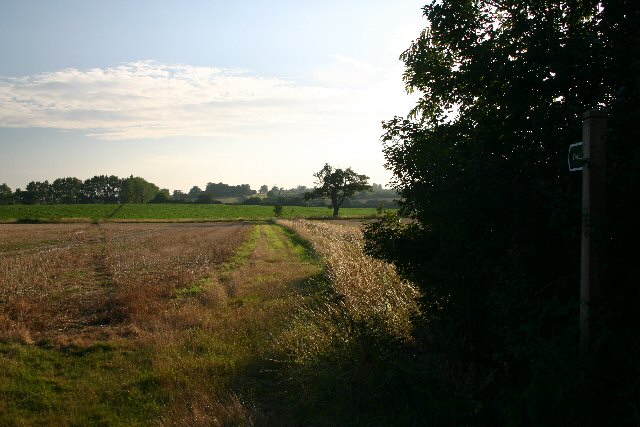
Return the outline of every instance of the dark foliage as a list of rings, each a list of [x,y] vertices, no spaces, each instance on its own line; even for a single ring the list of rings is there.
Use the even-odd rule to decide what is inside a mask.
[[[147,203],[153,200],[159,192],[159,188],[154,184],[147,181],[143,178],[130,176],[129,178],[123,179],[119,196],[121,203]]]
[[[221,204],[222,202],[218,200],[214,199],[212,195],[207,193],[203,193],[199,195],[198,196],[195,202],[195,203],[200,204]]]
[[[53,181],[50,190],[50,202],[56,204],[70,204],[79,203],[85,199],[83,192],[84,184],[80,179],[72,177],[68,177],[66,178],[59,178]]]
[[[10,187],[4,183],[0,185],[0,205],[4,205],[13,203],[14,197],[14,196],[12,191]]]
[[[83,181],[73,177],[55,179],[51,184],[47,181],[30,181],[25,190],[17,189],[12,195],[3,199],[5,204],[11,203],[24,204],[65,204],[88,203],[98,204],[107,203],[117,203],[120,199],[122,189],[124,181],[116,176],[99,175]],[[11,191],[7,186],[4,190]]]
[[[256,191],[250,188],[249,184],[235,185],[235,186],[222,183],[211,183],[210,181],[207,185],[204,192],[213,196],[214,197],[237,197],[250,196],[256,194]]]
[[[150,203],[157,204],[161,204],[172,203],[173,201],[170,194],[168,189],[161,189],[161,190],[157,192],[153,199],[148,202]]]
[[[245,199],[241,202],[241,204],[246,205],[262,205],[263,203],[263,199],[259,197],[255,196],[251,197],[249,197]]]
[[[83,201],[86,203],[117,203],[120,199],[120,195],[123,183],[123,180],[113,175],[109,176],[103,175],[98,175],[84,181],[82,193],[83,195]]]
[[[424,94],[408,118],[397,117],[384,124],[384,153],[401,200],[401,209],[415,220],[406,225],[390,214],[366,230],[368,252],[395,263],[403,274],[422,286],[427,319],[424,338],[430,347],[481,373],[470,399],[480,401],[475,420],[491,420],[491,425],[636,425],[640,423],[638,326],[640,307],[640,271],[636,246],[640,236],[637,213],[639,209],[640,111],[640,2],[633,0],[603,1],[439,1],[423,8],[430,25],[403,55],[407,88]],[[578,359],[578,296],[580,245],[580,174],[567,171],[567,145],[581,140],[582,112],[596,107],[608,112],[608,223],[601,229],[608,246],[602,261],[605,272],[600,331],[593,347],[594,359]]]
[[[160,189],[154,184],[140,177],[119,178],[115,176],[98,175],[84,181],[73,177],[59,178],[51,182],[30,181],[25,190],[17,189],[13,192],[6,184],[0,185],[0,204],[68,204],[87,203],[96,204],[135,203],[222,203],[215,199],[221,197],[236,197],[241,199],[250,198],[249,204],[259,204],[254,196],[257,192],[251,189],[248,184],[244,184],[235,186],[222,183],[215,184],[208,183],[205,191],[194,185],[188,194],[176,189],[171,195],[168,189]],[[301,195],[297,199],[302,200]]]

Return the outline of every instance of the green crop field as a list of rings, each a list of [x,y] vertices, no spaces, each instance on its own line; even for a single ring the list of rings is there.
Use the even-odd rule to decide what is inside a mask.
[[[103,221],[208,221],[237,220],[262,220],[274,217],[273,206],[234,205],[163,204],[90,205],[82,205],[12,205],[0,206],[0,222],[70,222]],[[332,210],[322,207],[285,206],[281,217],[290,219],[297,218],[331,218]],[[376,215],[376,208],[341,208],[339,217],[346,218],[353,218],[372,217]]]
[[[4,222],[23,221],[83,221],[98,220],[107,218],[118,209],[118,205],[112,204],[79,204],[75,205],[6,205],[0,206],[0,221]]]

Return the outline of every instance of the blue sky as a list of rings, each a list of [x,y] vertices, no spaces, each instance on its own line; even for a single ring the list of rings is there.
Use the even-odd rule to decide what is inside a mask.
[[[403,67],[398,57],[425,24],[421,14],[422,1],[405,0],[367,1],[147,1],[23,1],[3,0],[0,28],[0,183],[23,188],[29,181],[71,176],[85,179],[96,174],[140,175],[164,188],[188,190],[193,185],[204,186],[207,182],[250,183],[254,189],[262,184],[283,186],[312,185],[313,175],[326,162],[370,175],[371,181],[386,184],[391,176],[383,167],[380,138],[382,120],[408,113],[416,98],[405,94],[401,78]]]

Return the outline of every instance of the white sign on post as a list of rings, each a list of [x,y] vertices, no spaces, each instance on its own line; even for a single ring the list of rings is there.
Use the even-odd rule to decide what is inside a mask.
[[[573,144],[569,145],[568,160],[569,171],[578,171],[583,170],[583,165],[584,161],[583,156],[583,141],[578,143]]]

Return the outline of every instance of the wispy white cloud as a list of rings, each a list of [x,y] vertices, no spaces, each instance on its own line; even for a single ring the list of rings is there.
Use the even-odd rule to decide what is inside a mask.
[[[0,127],[35,127],[80,130],[95,138],[113,140],[172,137],[267,138],[306,126],[310,129],[356,127],[359,122],[373,119],[377,125],[389,109],[407,102],[402,98],[401,85],[397,74],[342,56],[336,56],[334,64],[316,73],[318,85],[300,85],[294,81],[273,77],[259,77],[242,70],[163,64],[150,61],[128,63],[113,68],[82,70],[72,68],[30,76],[0,78]]]

